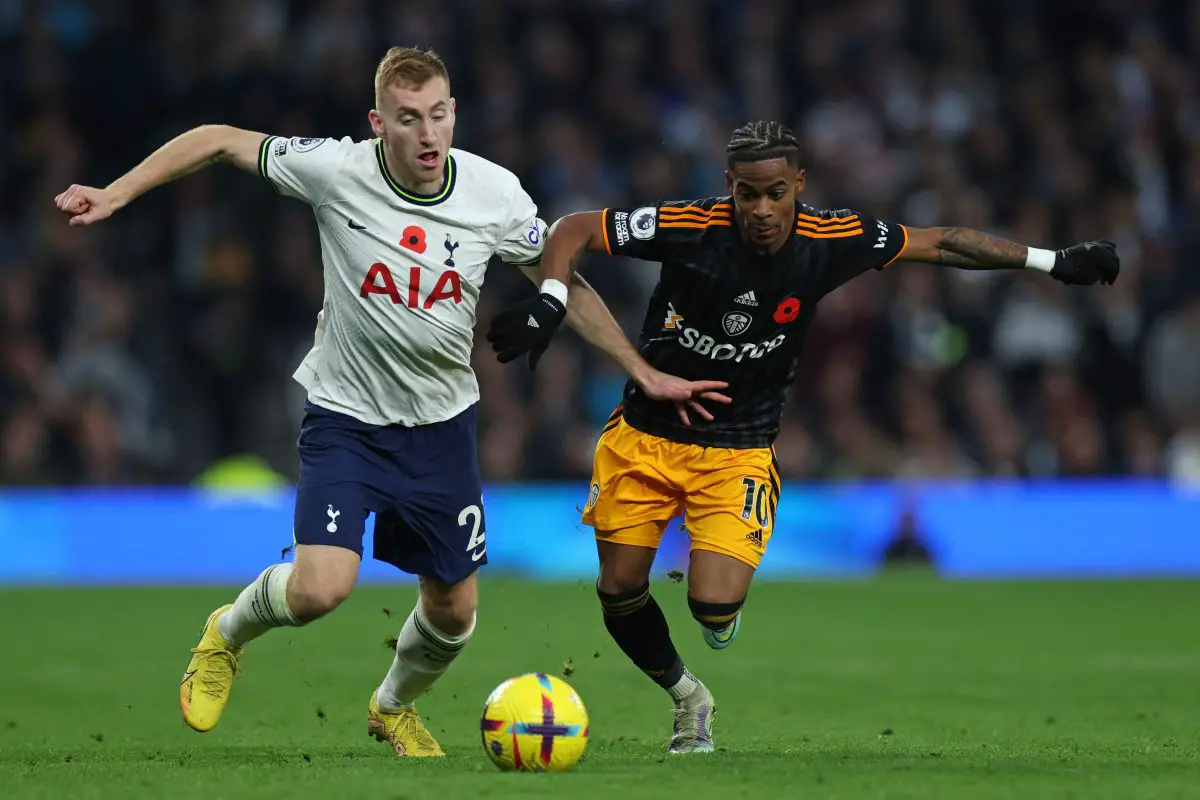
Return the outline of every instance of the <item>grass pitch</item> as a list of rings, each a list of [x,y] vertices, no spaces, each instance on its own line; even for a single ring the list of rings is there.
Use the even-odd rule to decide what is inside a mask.
[[[0,590],[0,798],[376,798],[383,800],[450,798],[862,798],[1200,798],[1200,583],[953,583],[903,576],[868,582],[761,584],[754,587],[739,640],[723,653],[707,650],[687,612],[685,588],[662,578],[654,586],[685,659],[718,697],[717,752],[711,756],[666,757],[671,708],[665,695],[632,667],[606,636],[591,583],[540,584],[485,580],[477,636],[443,681],[418,705],[450,757],[440,760],[400,761],[365,734],[365,706],[391,658],[384,641],[395,636],[415,596],[412,586],[362,588],[333,616],[307,629],[275,631],[251,645],[222,725],[203,736],[184,728],[177,705],[177,684],[205,616],[237,590]],[[485,760],[477,720],[485,697],[505,676],[527,671],[565,672],[592,714],[592,740],[584,763],[567,775],[502,775]]]

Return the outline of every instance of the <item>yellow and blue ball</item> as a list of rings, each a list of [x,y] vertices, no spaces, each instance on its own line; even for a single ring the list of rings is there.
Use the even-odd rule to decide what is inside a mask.
[[[589,721],[586,709],[578,694],[564,680],[542,673],[530,673],[506,680],[493,691],[486,701],[481,720],[482,743],[486,752],[496,766],[505,771],[562,772],[577,764],[586,749],[589,732]]]

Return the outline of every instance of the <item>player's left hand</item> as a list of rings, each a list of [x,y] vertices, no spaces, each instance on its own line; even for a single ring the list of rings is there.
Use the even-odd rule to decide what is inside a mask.
[[[1120,270],[1120,260],[1113,242],[1106,240],[1079,243],[1056,252],[1055,264],[1049,274],[1064,284],[1073,285],[1092,285],[1098,282],[1103,284],[1112,285],[1118,277]]]
[[[530,369],[535,369],[538,361],[547,348],[566,315],[566,306],[551,294],[541,293],[535,297],[504,309],[493,318],[486,336],[501,363],[507,363],[527,352]]]
[[[701,381],[691,381],[652,369],[646,375],[640,376],[636,381],[647,397],[654,400],[674,402],[679,416],[684,425],[690,426],[691,422],[688,412],[689,407],[706,421],[711,421],[715,418],[698,400],[705,400],[725,404],[731,403],[733,399],[717,391],[728,387],[728,382],[707,380]]]

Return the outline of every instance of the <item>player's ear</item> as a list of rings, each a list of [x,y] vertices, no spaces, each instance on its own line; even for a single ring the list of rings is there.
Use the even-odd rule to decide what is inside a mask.
[[[380,139],[384,138],[384,131],[382,117],[380,113],[375,109],[371,109],[368,114],[369,123],[375,136]]]
[[[732,195],[733,191],[733,177],[731,171],[727,168],[725,171],[725,179],[727,192]]]
[[[799,169],[797,172],[795,184],[795,191],[797,195],[803,192],[805,184],[805,176],[806,174],[804,169]]]

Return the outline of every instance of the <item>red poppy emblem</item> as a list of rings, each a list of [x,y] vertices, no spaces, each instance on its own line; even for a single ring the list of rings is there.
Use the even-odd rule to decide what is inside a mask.
[[[794,297],[789,297],[779,303],[774,313],[773,318],[776,323],[782,324],[789,323],[795,320],[799,313],[801,306],[801,301]]]
[[[400,242],[400,245],[419,254],[423,254],[426,249],[426,233],[420,226],[407,226],[403,232]]]

